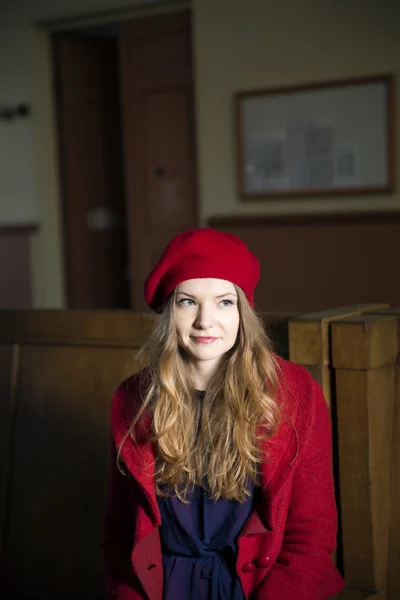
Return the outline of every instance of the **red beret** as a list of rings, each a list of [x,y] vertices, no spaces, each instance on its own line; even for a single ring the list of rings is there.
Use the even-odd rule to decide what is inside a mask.
[[[254,307],[254,291],[260,275],[260,268],[258,258],[251,253],[243,241],[233,234],[220,232],[209,228],[200,228],[185,231],[174,237],[165,250],[159,261],[145,282],[145,298],[147,303],[153,310],[160,312],[165,304],[171,292],[181,283],[186,280],[201,278],[216,278],[229,281],[237,285],[244,291],[250,304]]]

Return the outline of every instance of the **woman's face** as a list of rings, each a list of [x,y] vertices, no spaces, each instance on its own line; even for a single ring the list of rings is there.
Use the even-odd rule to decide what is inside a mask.
[[[190,361],[194,364],[208,362],[207,368],[217,367],[223,355],[233,347],[237,338],[240,320],[239,316],[237,292],[233,283],[220,279],[208,278],[186,280],[177,287],[174,310],[174,320],[178,337],[178,343],[186,352]]]

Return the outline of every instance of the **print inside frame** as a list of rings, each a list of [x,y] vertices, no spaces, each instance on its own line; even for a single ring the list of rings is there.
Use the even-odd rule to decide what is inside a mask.
[[[378,75],[375,76],[236,93],[235,98],[237,169],[239,194],[243,200],[264,199],[282,197],[343,196],[392,193],[395,188],[394,75]]]

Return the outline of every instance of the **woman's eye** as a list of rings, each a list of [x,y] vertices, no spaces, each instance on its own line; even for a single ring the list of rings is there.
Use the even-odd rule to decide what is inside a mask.
[[[195,304],[193,300],[188,298],[182,298],[184,299],[180,299],[178,302],[179,305],[188,306],[192,306]]]
[[[224,307],[228,306],[233,305],[233,301],[226,299],[222,301],[221,300],[221,305]]]

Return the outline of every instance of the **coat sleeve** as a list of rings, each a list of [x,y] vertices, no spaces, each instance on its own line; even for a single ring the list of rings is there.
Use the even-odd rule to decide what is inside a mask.
[[[108,597],[114,600],[143,600],[146,596],[141,589],[140,584],[132,569],[131,560],[131,553],[133,541],[134,519],[132,496],[135,492],[133,478],[122,474],[117,467],[116,460],[117,455],[114,443],[112,443],[110,472],[109,491],[107,504],[103,522],[103,554],[105,566]]]
[[[283,537],[282,549],[277,560],[263,581],[256,596],[257,600],[326,600],[343,589],[343,581],[332,560],[332,555],[336,546],[337,516],[332,469],[331,428],[328,408],[319,385],[311,381],[311,391],[300,408],[300,417],[298,427],[299,453],[293,479],[290,499]]]

